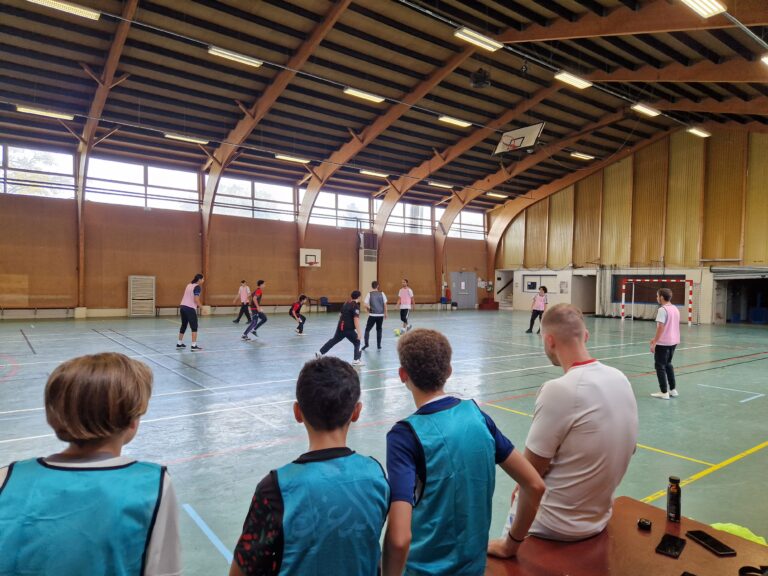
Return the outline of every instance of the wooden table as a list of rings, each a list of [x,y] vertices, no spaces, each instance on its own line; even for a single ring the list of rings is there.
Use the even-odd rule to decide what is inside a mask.
[[[681,523],[667,523],[665,511],[628,497],[616,498],[612,517],[606,529],[597,536],[581,542],[563,543],[529,537],[521,547],[517,558],[508,561],[489,558],[485,576],[679,576],[685,571],[700,576],[738,576],[739,568],[746,565],[753,566],[768,565],[768,548],[718,530],[684,517]],[[721,559],[684,535],[688,530],[705,530],[737,551],[737,556]],[[655,549],[665,532],[687,539],[685,548],[677,560],[656,553]],[[642,517],[653,521],[652,532],[642,532],[637,527],[637,520]]]

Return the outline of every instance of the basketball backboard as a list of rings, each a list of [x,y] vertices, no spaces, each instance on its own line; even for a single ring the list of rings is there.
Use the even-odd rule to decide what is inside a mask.
[[[321,265],[321,249],[300,248],[299,266],[303,267],[319,268]]]
[[[519,149],[527,148],[535,145],[542,132],[544,127],[544,123],[537,124],[521,128],[506,132],[502,135],[501,139],[495,150],[494,154],[501,154]]]

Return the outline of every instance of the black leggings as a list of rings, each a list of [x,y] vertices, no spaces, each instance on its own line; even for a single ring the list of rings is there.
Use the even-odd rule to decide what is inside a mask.
[[[401,309],[400,311],[400,315],[401,321],[405,324],[407,324],[409,320],[410,313],[410,309]]]
[[[358,360],[361,356],[360,347],[360,341],[355,330],[346,330],[342,331],[337,328],[336,332],[333,337],[326,342],[320,350],[320,354],[325,354],[337,344],[346,338],[348,340],[354,345],[354,360]]]
[[[298,314],[298,318],[299,322],[298,324],[298,328],[297,328],[299,333],[303,333],[303,331],[304,325],[306,321],[306,317],[302,314]],[[293,314],[289,313],[290,314],[291,318],[296,319],[296,318]]]
[[[656,371],[660,389],[663,394],[671,390],[675,390],[676,385],[675,378],[674,369],[671,362],[677,345],[667,346],[657,344],[655,348],[654,358]]]
[[[534,325],[537,318],[541,318],[543,314],[543,311],[539,310],[532,310],[530,322],[529,331],[532,331]]]
[[[252,318],[243,335],[246,336],[252,331],[255,333],[259,327],[267,322],[267,317],[263,312],[253,310]]]
[[[188,324],[194,334],[198,331],[198,318],[196,309],[184,305],[180,306],[181,323],[180,334],[185,334]]]
[[[383,320],[384,320],[383,316],[370,316],[369,314],[367,321],[364,336],[365,346],[368,347],[369,345],[369,335],[374,325],[376,326],[377,346],[381,349]]]
[[[247,303],[243,303],[240,308],[239,313],[236,319],[236,322],[239,322],[242,316],[245,315],[249,323],[251,320],[251,316],[249,312],[249,307]]]

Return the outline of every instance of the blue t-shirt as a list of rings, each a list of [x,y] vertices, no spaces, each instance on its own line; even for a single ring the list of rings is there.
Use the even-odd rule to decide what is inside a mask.
[[[423,489],[426,477],[426,470],[425,459],[422,448],[412,429],[406,424],[402,422],[397,422],[387,435],[387,456],[386,461],[388,478],[391,490],[391,502],[404,501],[414,505]],[[483,412],[489,430],[495,442],[495,460],[497,464],[506,460],[514,448],[513,444],[500,432],[491,418]],[[431,414],[452,408],[462,401],[457,398],[449,396],[422,406],[416,413],[421,415]]]

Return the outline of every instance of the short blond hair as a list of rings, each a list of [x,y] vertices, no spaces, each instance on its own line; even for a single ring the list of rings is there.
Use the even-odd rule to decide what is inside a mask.
[[[47,420],[60,440],[77,444],[83,444],[106,439],[128,428],[133,421],[146,413],[152,390],[153,374],[147,365],[122,354],[109,352],[78,357],[65,362],[57,367],[50,376],[45,387],[45,407]]]
[[[547,309],[541,320],[542,330],[546,333],[551,335],[557,340],[573,340],[571,339],[583,340],[586,329],[582,313],[579,308],[571,304],[563,303],[559,303]]]

